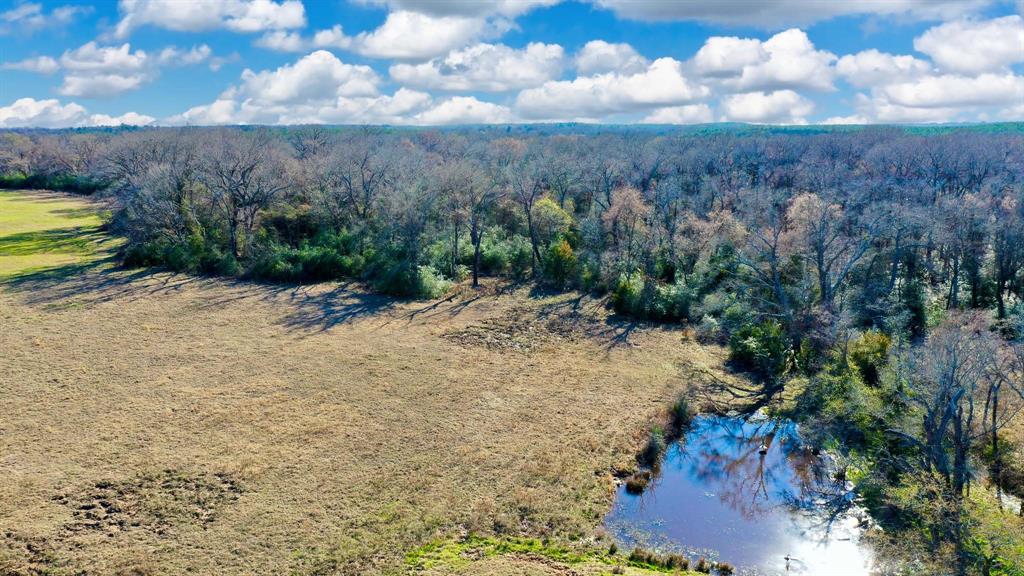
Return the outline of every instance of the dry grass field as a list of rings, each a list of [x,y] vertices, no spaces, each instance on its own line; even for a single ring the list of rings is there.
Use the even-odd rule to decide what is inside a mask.
[[[267,574],[392,573],[535,574],[607,573],[612,567],[588,551],[607,548],[599,527],[613,495],[615,470],[631,467],[649,422],[684,390],[734,378],[723,370],[724,351],[690,342],[680,330],[630,325],[608,318],[601,303],[571,295],[530,295],[525,288],[491,286],[480,293],[467,290],[437,302],[402,302],[370,295],[353,286],[277,287],[112,268],[102,260],[104,242],[51,261],[41,247],[23,249],[17,265],[8,260],[9,235],[31,233],[44,244],[69,224],[43,217],[28,231],[12,228],[9,204],[81,203],[57,196],[4,194],[0,213],[0,259],[6,271],[0,293],[0,574]],[[575,560],[529,546],[449,547],[470,532],[496,538],[549,537],[552,549],[582,551]]]

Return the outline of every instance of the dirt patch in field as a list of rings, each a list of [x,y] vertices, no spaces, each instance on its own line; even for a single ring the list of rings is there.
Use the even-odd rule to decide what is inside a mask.
[[[179,524],[207,525],[216,520],[219,510],[237,500],[242,491],[240,484],[228,474],[190,474],[173,470],[165,470],[161,472],[139,476],[131,480],[119,482],[99,481],[80,492],[59,494],[54,500],[72,509],[73,520],[64,526],[64,530],[70,533],[89,531],[115,532],[133,529],[145,529],[162,536]]]
[[[0,573],[9,576],[30,576],[59,574],[60,561],[52,544],[46,538],[27,536],[11,530],[5,530],[0,539]]]

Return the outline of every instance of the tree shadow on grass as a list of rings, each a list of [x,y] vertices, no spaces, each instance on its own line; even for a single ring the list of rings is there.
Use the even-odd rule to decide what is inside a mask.
[[[571,324],[574,331],[578,331],[588,338],[600,343],[607,352],[620,347],[629,347],[633,345],[630,338],[638,328],[655,325],[648,323],[606,312],[609,306],[607,298],[594,298],[585,293],[577,293],[573,297],[542,305],[538,311],[538,317],[550,325]],[[543,289],[535,289],[531,291],[531,297],[547,297],[561,293]]]
[[[1,282],[0,286],[14,293],[23,295],[25,303],[30,305],[47,306],[70,304],[87,305],[134,299],[163,292],[179,290],[193,280],[189,277],[178,275],[164,275],[159,279],[156,271],[148,269],[128,270],[116,267],[116,255],[112,255],[83,263],[70,264],[17,274]]]
[[[427,320],[442,317],[454,318],[466,310],[473,304],[481,300],[485,296],[481,294],[474,294],[467,296],[466,294],[454,293],[444,298],[436,300],[407,312],[401,316],[409,323],[415,320]]]
[[[51,214],[64,216],[72,219],[92,217],[97,215],[97,208],[90,206],[91,207],[71,208],[66,208],[51,210]]]
[[[297,286],[290,288],[289,302],[293,309],[282,319],[281,324],[294,331],[325,332],[337,326],[351,323],[363,319],[389,313],[402,302],[392,297],[371,293],[350,284],[341,284],[325,292],[312,291],[309,287]]]
[[[293,330],[319,332],[363,318],[385,313],[401,302],[393,298],[368,293],[352,285],[340,285],[324,292],[323,287],[268,284],[246,281],[188,275],[149,268],[129,269],[118,267],[116,256],[111,256],[86,263],[71,264],[18,274],[0,282],[0,288],[21,296],[26,304],[45,307],[90,306],[112,302],[129,302],[145,298],[170,295],[188,289],[208,291],[192,308],[201,310],[216,309],[253,299],[282,303],[285,314],[280,323]]]
[[[11,234],[0,237],[0,254],[8,256],[24,256],[45,253],[88,253],[110,238],[101,231],[99,226],[79,226],[73,227],[34,231]]]

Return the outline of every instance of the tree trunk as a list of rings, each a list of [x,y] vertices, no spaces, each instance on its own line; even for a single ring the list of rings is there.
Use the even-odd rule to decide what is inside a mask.
[[[457,264],[458,258],[459,236],[460,232],[459,227],[459,220],[456,219],[453,227],[454,229],[452,245],[452,252],[450,270],[450,274],[452,278],[456,277]]]
[[[474,249],[474,254],[472,276],[472,286],[475,288],[479,287],[479,274],[481,254],[482,233],[479,229],[478,219],[474,217],[471,223],[471,229],[470,234]]]
[[[958,308],[959,283],[960,267],[960,259],[954,256],[952,264],[951,281],[950,290],[947,305],[947,309],[954,309]]]
[[[1004,296],[1006,285],[1006,280],[1000,276],[997,281],[997,288],[996,292],[997,300],[997,317],[1000,321],[1006,318],[1006,308]]]
[[[539,242],[537,238],[536,233],[532,219],[532,210],[528,206],[526,210],[528,228],[532,249],[531,273],[535,277],[537,277],[538,270],[537,269],[538,264],[542,261],[538,246]]]
[[[993,454],[993,477],[996,489],[997,501],[1000,508],[1000,512],[1002,512],[1001,465],[1001,457],[998,446],[997,420],[998,414],[999,389],[995,385],[992,389],[993,393],[992,398],[991,425],[991,443]]]
[[[229,236],[231,253],[236,258],[240,257],[238,241],[238,217],[237,213],[233,213],[229,218]]]
[[[833,311],[833,306],[827,269],[825,263],[825,255],[823,250],[818,250],[816,256],[816,263],[818,271],[818,277],[820,296],[823,307],[829,312]]]

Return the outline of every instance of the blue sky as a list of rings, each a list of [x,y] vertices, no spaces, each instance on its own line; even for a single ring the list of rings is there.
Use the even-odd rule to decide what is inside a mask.
[[[0,1],[0,127],[53,127],[116,124],[245,124],[337,123],[438,124],[568,121],[678,123],[733,121],[760,123],[909,123],[1024,120],[1024,0],[876,0],[860,2],[833,0],[586,0],[127,0],[89,3]]]

